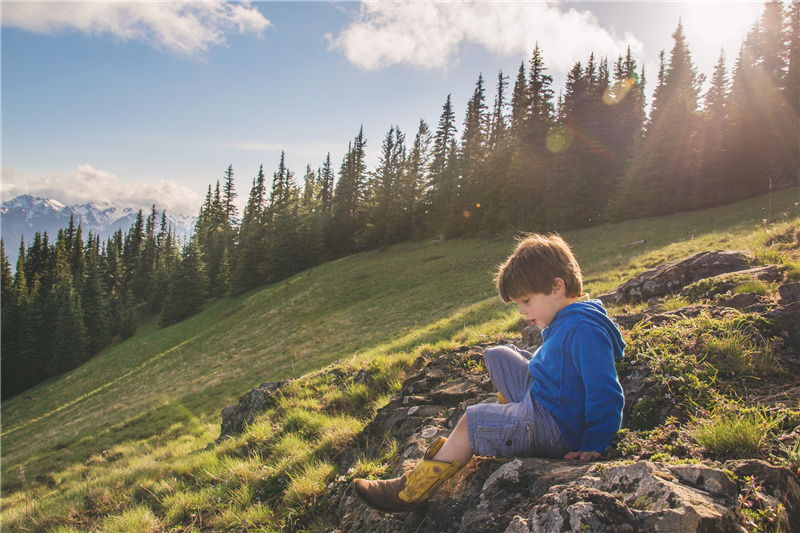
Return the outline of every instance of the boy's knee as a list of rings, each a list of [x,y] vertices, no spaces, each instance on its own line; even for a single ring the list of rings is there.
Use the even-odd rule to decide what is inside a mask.
[[[508,357],[509,353],[514,353],[512,349],[507,346],[496,346],[484,349],[483,356],[488,369],[493,362],[504,357]]]

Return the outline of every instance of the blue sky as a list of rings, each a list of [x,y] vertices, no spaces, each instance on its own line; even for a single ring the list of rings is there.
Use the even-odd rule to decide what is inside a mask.
[[[284,149],[289,167],[301,179],[307,164],[318,169],[329,151],[337,169],[349,143],[363,124],[371,169],[376,164],[381,142],[391,125],[399,126],[411,143],[421,118],[434,130],[445,99],[451,93],[459,123],[480,72],[486,80],[488,105],[493,101],[499,69],[512,78],[538,41],[557,92],[575,61],[585,62],[592,51],[613,61],[630,45],[640,66],[645,66],[650,91],[655,84],[659,51],[672,48],[672,34],[681,18],[697,68],[709,77],[723,47],[731,68],[745,34],[763,11],[763,2],[368,2],[210,2],[187,4],[176,2],[2,2],[1,58],[3,202],[26,192],[71,204],[96,200],[143,208],[155,202],[161,210],[195,215],[207,189],[233,164],[239,199],[243,202],[261,163],[270,178]]]

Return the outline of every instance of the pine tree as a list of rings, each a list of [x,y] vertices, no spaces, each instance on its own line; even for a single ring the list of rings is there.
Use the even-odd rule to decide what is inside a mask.
[[[529,109],[529,96],[525,66],[523,61],[520,66],[515,83],[512,96],[510,121],[511,125],[511,133],[516,145],[521,142],[522,135]]]
[[[10,296],[2,301],[2,314],[0,318],[2,322],[2,329],[0,353],[2,370],[0,389],[3,399],[9,398],[27,389],[44,379],[42,357],[36,350],[36,340],[41,340],[46,332],[40,329],[43,325],[38,315],[34,311],[27,283],[25,266],[26,248],[22,239]],[[39,289],[33,290],[35,295]]]
[[[0,305],[10,305],[13,301],[13,277],[7,255],[6,256],[4,243],[2,238],[0,238]]]
[[[269,227],[267,246],[266,278],[270,281],[277,281],[285,278],[299,270],[301,257],[296,252],[303,247],[303,243],[298,242],[298,223],[299,191],[295,183],[294,174],[287,166],[285,162],[285,154],[282,152],[278,169],[273,175],[272,191],[270,195],[267,220]]]
[[[96,354],[110,343],[111,334],[110,321],[110,312],[106,294],[104,290],[99,269],[99,258],[94,238],[90,232],[86,258],[86,276],[82,296],[83,322],[86,327],[88,354]]]
[[[800,166],[800,149],[796,140],[800,133],[795,105],[789,103],[782,92],[786,84],[786,75],[791,66],[791,60],[787,65],[786,56],[791,44],[791,38],[787,47],[781,5],[776,2],[768,2],[760,19],[745,38],[734,71],[728,103],[728,122],[725,152],[728,156],[730,182],[726,191],[736,193],[738,197],[767,193],[773,186],[796,183],[798,170]]]
[[[649,216],[687,209],[693,204],[689,199],[696,186],[701,164],[699,143],[700,121],[698,111],[699,91],[704,78],[695,68],[683,31],[683,26],[681,22],[673,34],[674,44],[668,63],[664,63],[663,58],[646,136],[643,147],[630,169],[634,177],[628,188],[627,198],[623,203],[618,200],[618,205],[624,205],[629,216]]]
[[[700,137],[702,144],[702,168],[699,174],[696,190],[693,196],[697,201],[695,205],[700,208],[712,205],[720,200],[719,191],[725,186],[724,181],[726,173],[724,168],[727,118],[727,102],[729,86],[728,74],[725,65],[725,54],[723,49],[716,65],[710,82],[710,86],[704,98],[702,128]]]
[[[793,107],[794,117],[800,121],[800,0],[792,0],[790,5],[787,8],[787,71],[783,88],[785,94],[785,98],[789,105]]]
[[[208,284],[201,252],[195,237],[185,244],[181,253],[181,259],[170,282],[167,296],[165,300],[159,324],[163,326],[169,326],[191,316],[201,309],[207,295]]]
[[[60,279],[53,292],[52,298],[49,303],[52,320],[48,323],[51,330],[48,362],[45,370],[48,375],[52,376],[59,375],[80,365],[86,358],[88,354],[88,340],[85,326],[83,320],[83,314],[80,297],[74,289],[71,277],[68,273]]]
[[[480,205],[482,192],[485,185],[486,171],[485,164],[489,154],[489,137],[491,121],[485,101],[485,93],[482,74],[480,75],[471,98],[468,102],[461,142],[459,177],[457,181],[457,193],[458,197],[453,208],[453,217],[451,234],[459,235],[474,234],[480,223]]]
[[[420,120],[413,144],[407,158],[407,168],[403,175],[403,183],[401,189],[401,207],[404,215],[403,230],[404,235],[411,236],[420,229],[425,211],[429,208],[426,199],[426,192],[431,154],[431,148],[432,138],[428,124],[424,120]]]
[[[318,174],[319,176],[319,201],[321,213],[320,260],[324,257],[328,257],[333,247],[334,233],[332,213],[334,186],[334,181],[335,177],[330,158],[330,153],[328,152],[326,159]]]
[[[520,97],[520,90],[524,94],[527,90],[524,67],[523,63],[517,80],[514,98],[510,104],[506,102],[505,92],[507,84],[507,77],[500,71],[498,75],[497,90],[491,117],[491,126],[488,145],[489,152],[484,167],[485,176],[479,191],[480,200],[476,200],[476,209],[479,203],[481,214],[479,225],[482,231],[493,231],[499,228],[500,212],[506,202],[502,196],[502,191],[506,185],[512,156],[512,147],[514,142],[513,110]],[[506,117],[506,110],[509,106],[512,110],[512,117]]]
[[[330,157],[330,152],[328,152],[326,159],[319,174],[319,193],[322,212],[330,213],[331,209],[334,186],[334,172],[332,168]]]
[[[365,160],[365,154],[366,140],[363,135],[363,126],[353,142],[349,145],[341,166],[334,194],[332,210],[333,237],[332,241],[333,255],[338,257],[355,251],[360,242],[366,223],[363,202],[366,194],[365,183],[367,175]]]
[[[374,196],[371,218],[371,225],[374,230],[371,238],[377,243],[385,246],[400,239],[399,230],[401,223],[401,190],[406,162],[405,136],[398,127],[391,126],[383,141],[379,164],[373,175],[371,186]]]
[[[506,106],[505,93],[508,78],[504,76],[501,69],[498,74],[497,89],[490,121],[489,139],[488,144],[490,149],[495,150],[500,149],[507,141],[507,132],[508,126],[505,111]]]
[[[458,207],[457,195],[458,161],[457,157],[455,115],[452,108],[451,95],[448,95],[442,110],[437,129],[434,135],[428,189],[429,198],[426,203],[430,206],[427,224],[430,229],[437,233],[448,233],[451,212]]]
[[[505,216],[501,223],[520,228],[530,225],[536,216],[537,200],[542,193],[547,179],[549,158],[546,146],[547,135],[553,124],[555,107],[553,103],[552,76],[547,74],[542,51],[537,42],[530,60],[527,81],[524,85],[521,78],[525,70],[521,67],[512,104],[512,130],[514,134],[514,150],[502,194],[505,204],[502,210]],[[539,216],[546,216],[547,206],[539,205]],[[524,90],[524,94],[517,94],[517,90]],[[517,109],[523,102],[525,107]]]
[[[232,166],[230,164],[224,175],[224,198],[223,202],[224,206],[225,219],[231,227],[238,225],[237,214],[238,216],[237,209],[234,202],[236,197],[238,196],[234,187],[234,174]]]
[[[266,185],[262,164],[252,186],[247,203],[245,207],[239,232],[239,244],[236,249],[236,254],[231,283],[232,289],[235,294],[241,294],[261,285],[266,279],[265,271],[266,249]]]

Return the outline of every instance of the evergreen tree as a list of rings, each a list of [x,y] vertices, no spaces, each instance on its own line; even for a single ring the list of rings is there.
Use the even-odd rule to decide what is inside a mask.
[[[224,197],[223,201],[224,207],[225,219],[230,226],[235,226],[238,224],[237,215],[237,209],[234,202],[236,197],[238,196],[234,187],[234,174],[232,166],[230,164],[224,175],[225,180],[224,185]]]
[[[768,2],[761,18],[753,27],[743,43],[734,71],[729,100],[726,150],[731,180],[726,189],[740,197],[766,193],[775,186],[796,183],[800,159],[800,148],[796,141],[800,133],[795,105],[788,102],[783,93],[786,82],[786,75],[791,65],[786,62],[787,41],[782,18],[782,6],[776,2]]]
[[[83,314],[80,297],[74,289],[70,275],[65,275],[59,281],[53,292],[52,298],[49,304],[52,311],[50,315],[53,319],[48,323],[51,330],[49,348],[50,352],[46,369],[47,375],[52,376],[59,375],[80,365],[86,358],[88,354],[88,341],[86,329],[83,320]]]
[[[525,66],[523,61],[520,66],[515,83],[512,96],[510,121],[511,125],[511,132],[514,139],[517,143],[520,142],[528,111],[529,96]]]
[[[401,215],[401,190],[406,162],[405,136],[398,127],[391,126],[383,141],[381,154],[378,167],[374,173],[371,185],[374,196],[374,202],[372,207],[371,224],[373,230],[371,239],[382,245],[387,245],[400,239]]]
[[[454,204],[452,210],[451,234],[458,235],[474,234],[480,223],[480,209],[481,197],[486,174],[485,163],[489,153],[489,137],[491,121],[485,101],[485,93],[482,74],[480,75],[471,98],[468,102],[461,142],[461,161],[457,183],[457,198],[453,199]]]
[[[111,339],[110,312],[106,294],[104,290],[99,269],[99,259],[97,247],[93,237],[90,233],[86,257],[86,277],[83,289],[82,303],[83,315],[83,323],[86,329],[88,354],[96,354],[108,345]]]
[[[458,206],[457,197],[458,161],[457,157],[455,115],[452,108],[451,95],[448,95],[442,110],[437,129],[434,135],[428,189],[428,200],[429,210],[427,222],[429,229],[437,233],[448,233],[452,211]]]
[[[432,138],[428,124],[424,120],[420,120],[413,144],[406,160],[407,164],[406,170],[403,174],[400,203],[404,219],[402,235],[411,236],[420,229],[423,217],[428,206],[426,202],[426,191],[431,154],[431,148]]]
[[[678,211],[691,206],[691,193],[695,191],[700,168],[699,130],[701,125],[698,112],[699,91],[704,78],[696,71],[683,31],[683,26],[681,22],[673,34],[674,44],[668,64],[662,63],[644,146],[633,163],[630,171],[635,177],[624,203],[628,216],[648,216]]]
[[[159,323],[164,327],[178,322],[194,314],[199,311],[207,296],[208,284],[200,249],[197,243],[198,239],[194,238],[185,244],[181,253],[181,259],[170,282],[168,294],[165,300]]]
[[[319,194],[322,211],[329,214],[331,210],[334,185],[334,172],[332,168],[330,157],[330,152],[328,152],[326,159],[319,175]]]
[[[542,51],[537,43],[529,63],[528,78],[525,84],[518,78],[512,108],[512,130],[515,136],[513,153],[508,172],[508,176],[502,193],[505,204],[502,209],[505,215],[503,223],[520,228],[530,225],[536,216],[537,200],[542,194],[547,178],[549,160],[546,144],[547,135],[553,124],[555,110],[553,102],[552,77],[547,74]],[[541,211],[548,206],[539,206],[539,216],[547,216],[546,212]],[[516,91],[524,88],[526,93],[517,95]],[[524,75],[524,69],[520,68],[520,75]],[[523,102],[525,107],[516,109]]]
[[[694,196],[696,200],[695,207],[700,208],[709,206],[720,201],[720,190],[724,187],[725,171],[725,154],[727,115],[727,102],[729,86],[728,74],[725,65],[725,54],[723,49],[716,65],[710,82],[710,86],[704,98],[702,128],[700,137],[702,144],[702,167],[698,177],[697,187]]]
[[[787,71],[784,85],[785,99],[792,108],[795,118],[800,120],[800,0],[792,0],[790,5],[787,8]]]
[[[3,369],[0,387],[3,399],[13,396],[20,390],[24,390],[25,385],[17,373],[25,362],[18,356],[17,347],[18,329],[20,325],[16,320],[20,311],[20,306],[16,304],[14,294],[14,281],[9,262],[5,252],[4,241],[0,238],[0,267],[2,271],[0,278],[0,321],[2,321],[3,332],[0,336],[0,364]]]
[[[275,281],[283,279],[298,271],[300,267],[301,254],[297,254],[298,248],[302,249],[303,244],[298,242],[298,223],[299,191],[295,183],[294,174],[285,164],[285,154],[282,152],[278,169],[273,175],[272,191],[270,196],[268,221],[269,225],[266,268],[268,280]]]
[[[266,245],[266,185],[262,164],[252,186],[247,203],[245,207],[239,232],[239,244],[236,249],[236,258],[231,283],[233,292],[240,295],[262,284],[266,279],[264,266]]]
[[[296,253],[298,270],[302,270],[320,263],[324,254],[324,242],[323,227],[325,215],[322,210],[321,194],[320,192],[322,179],[318,172],[313,170],[308,164],[303,179],[303,188],[298,211],[297,230],[299,249]]]
[[[496,150],[502,147],[507,141],[507,132],[508,126],[505,111],[506,106],[505,95],[505,89],[507,85],[507,77],[503,75],[502,69],[498,74],[497,89],[490,121],[489,141],[488,144],[490,149]]]
[[[332,213],[334,186],[334,180],[335,178],[330,157],[329,151],[319,173],[319,198],[321,222],[320,251],[321,256],[327,257],[333,249],[334,234]]]
[[[13,277],[7,255],[6,254],[3,239],[0,237],[0,305],[10,305],[13,301]]]
[[[479,199],[475,202],[480,204],[481,215],[479,224],[481,229],[485,231],[492,231],[499,228],[500,212],[505,202],[502,196],[502,192],[506,184],[512,155],[513,134],[515,130],[513,124],[513,110],[517,105],[518,120],[521,112],[524,116],[524,109],[520,110],[518,106],[519,99],[526,100],[527,87],[524,67],[523,63],[517,79],[514,98],[509,105],[506,101],[505,91],[507,84],[507,79],[500,70],[498,75],[497,90],[491,117],[491,126],[488,145],[489,152],[484,167],[485,176],[479,192]],[[505,111],[508,106],[512,109],[512,117],[507,117]]]
[[[354,140],[349,146],[341,166],[335,190],[332,209],[333,239],[333,256],[341,256],[357,250],[366,222],[363,202],[366,193],[365,188],[366,174],[365,154],[366,140],[363,135],[363,126]]]

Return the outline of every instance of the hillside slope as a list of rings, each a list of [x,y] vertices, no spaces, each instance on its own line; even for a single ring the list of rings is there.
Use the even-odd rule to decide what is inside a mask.
[[[513,246],[511,238],[398,245],[383,252],[368,252],[330,263],[292,278],[286,285],[268,286],[240,297],[216,302],[200,315],[170,328],[160,329],[152,325],[73,372],[3,404],[3,494],[23,502],[31,483],[46,486],[61,483],[115,449],[130,446],[144,457],[170,442],[189,447],[213,440],[219,433],[219,411],[256,384],[304,374],[339,359],[356,366],[377,358],[375,365],[390,368],[426,350],[461,343],[472,344],[499,338],[516,328],[516,311],[499,303],[492,286],[491,273]],[[765,197],[713,210],[604,226],[564,234],[584,268],[588,291],[597,294],[656,264],[705,249],[758,247],[766,237],[763,224],[769,200]],[[772,213],[796,226],[798,189],[791,189],[771,197]],[[344,403],[363,401],[367,407],[380,399],[348,389]],[[390,375],[384,384],[388,394],[394,385]],[[624,246],[644,240],[644,245]]]

